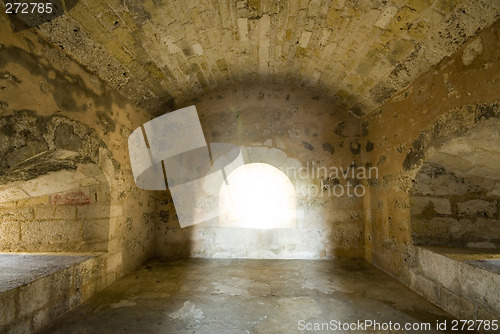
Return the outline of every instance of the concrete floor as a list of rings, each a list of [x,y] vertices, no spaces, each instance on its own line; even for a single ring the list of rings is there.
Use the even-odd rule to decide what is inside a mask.
[[[79,256],[52,255],[11,253],[0,253],[0,293],[7,291],[36,280],[40,278],[65,269],[75,264],[80,263],[92,257],[83,255]]]
[[[336,333],[438,333],[434,328],[437,320],[451,322],[451,317],[386,274],[362,260],[338,261],[272,260],[213,260],[191,259],[171,262],[151,261],[109,287],[47,328],[40,333],[242,333],[287,333],[304,332],[304,326],[336,320],[346,323],[368,320],[374,320],[380,323],[401,323],[431,322],[433,331],[403,331],[375,330],[371,328],[330,331]]]

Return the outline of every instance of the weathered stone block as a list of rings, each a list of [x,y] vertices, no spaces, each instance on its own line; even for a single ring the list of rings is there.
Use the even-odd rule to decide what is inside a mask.
[[[15,320],[16,307],[17,290],[12,288],[12,290],[0,292],[0,329],[3,325],[7,325]]]
[[[384,29],[389,23],[392,19],[398,10],[395,6],[388,6],[386,7],[385,7],[380,16],[377,20],[374,25],[377,27]]]
[[[52,305],[48,307],[48,322],[44,323],[40,323],[38,329],[48,324],[56,319],[60,317],[71,309],[70,306],[70,296],[73,292],[67,292],[65,297],[51,304]],[[33,322],[33,327],[37,329],[35,322]]]
[[[474,305],[466,299],[460,296],[445,288],[441,288],[440,293],[440,301],[439,306],[452,315],[459,319],[474,319]]]
[[[489,312],[481,308],[479,308],[477,314],[477,319],[480,320],[495,320],[500,321],[500,317],[498,316],[496,316]],[[497,332],[492,330],[490,331],[484,331],[487,333],[491,332],[492,333]]]
[[[428,0],[409,0],[406,4],[406,6],[408,6],[418,11],[422,11],[428,8],[432,5],[434,1]]]
[[[25,199],[29,197],[23,190],[16,187],[3,187],[0,191],[0,203],[7,202],[11,202],[13,201]]]
[[[106,203],[110,201],[110,193],[109,186],[100,184],[102,185],[98,185],[90,187],[89,192],[89,196],[93,204],[97,202],[103,204],[101,203]]]
[[[119,217],[123,215],[123,211],[122,206],[118,205],[114,205],[110,207],[110,212],[109,217]]]
[[[118,218],[110,218],[108,221],[108,238],[111,239],[118,236],[119,234],[118,223],[119,225]]]
[[[55,211],[55,217],[53,217],[57,220],[66,220],[70,221],[71,220],[75,220],[77,215],[76,212],[76,207],[74,206],[56,206]]]
[[[37,330],[41,328],[43,326],[47,324],[52,320],[50,316],[50,308],[46,307],[36,312],[32,315],[32,323],[33,329]]]
[[[498,243],[498,237],[500,234],[500,220],[496,219],[481,218],[477,218],[475,225],[475,231],[474,235],[478,237],[482,240],[487,241],[491,240]]]
[[[500,292],[496,287],[500,285],[500,275],[495,273],[466,263],[462,263],[460,273],[458,277],[462,289],[471,299],[476,300],[479,305],[487,305],[492,311],[497,312],[500,316]]]
[[[86,301],[100,290],[100,285],[98,281],[94,280],[85,285],[81,287],[81,297],[82,301]]]
[[[475,216],[484,217],[495,218],[497,214],[497,201],[490,201],[478,199],[474,199],[465,202],[457,203],[457,214],[464,216]]]
[[[40,220],[49,220],[54,219],[55,215],[55,208],[53,205],[49,206],[48,205],[46,206],[39,206],[35,207],[35,219]]]
[[[14,244],[19,243],[20,239],[19,236],[20,238],[21,223],[19,222],[7,221],[3,220],[0,224],[0,245]]]
[[[435,217],[429,220],[427,219],[422,220],[421,224],[421,228],[420,232],[425,236],[430,237],[434,239],[439,239],[443,238],[448,239],[453,228],[461,225],[460,221],[454,218],[448,217]]]
[[[57,272],[51,275],[50,283],[51,293],[51,300],[59,299],[65,296],[72,287],[72,279],[73,269],[74,268],[70,267],[63,270]]]
[[[473,41],[463,50],[462,61],[464,65],[469,65],[473,62],[475,58],[483,52],[483,46],[482,41],[480,37],[478,37]]]
[[[22,317],[27,316],[44,307],[48,305],[50,300],[51,288],[50,275],[32,282],[24,286],[19,287],[19,301],[18,308],[19,316]]]
[[[97,240],[107,240],[109,232],[109,219],[100,219],[96,220],[85,221],[83,224],[83,239],[87,241],[90,240],[96,241]]]
[[[116,272],[111,272],[107,274],[106,279],[106,285],[108,286],[115,282],[118,278],[118,276]]]
[[[80,289],[75,289],[73,293],[71,295],[68,301],[69,308],[72,309],[77,306],[81,304],[82,302],[81,298],[81,294]]]
[[[428,210],[432,210],[436,213],[445,215],[452,214],[451,208],[451,204],[449,200],[445,198],[424,197],[418,196],[411,196],[411,209],[413,214],[424,214],[424,211]]]
[[[438,289],[437,284],[433,281],[421,275],[415,274],[413,277],[411,284],[411,288],[420,294],[433,303],[437,303],[438,299],[438,295],[437,293]]]
[[[81,231],[81,222],[69,221],[45,221],[41,222],[37,221],[22,223],[21,230],[21,240],[24,245],[28,247],[37,247],[39,251],[46,247],[62,247],[66,247],[66,251],[72,251],[73,243],[82,242]],[[63,245],[67,243],[67,247]]]
[[[21,221],[25,221],[32,220],[35,218],[34,213],[34,209],[29,207],[18,207],[14,212],[13,210],[11,217],[16,220]]]
[[[96,164],[92,164],[91,163],[87,164],[83,164],[79,165],[77,170],[83,174],[87,176],[92,177],[96,176],[101,173],[100,167]]]
[[[73,287],[77,288],[81,287],[95,280],[103,273],[104,267],[104,259],[96,257],[88,260],[79,264],[79,265],[74,268],[73,283]]]
[[[461,179],[454,175],[446,172],[442,166],[428,163],[430,164],[424,164],[416,178],[415,189],[416,193],[420,194],[433,196],[464,195],[475,192],[478,190],[477,186],[465,179]]]
[[[42,196],[38,196],[25,199],[17,202],[17,206],[20,207],[28,207],[28,206],[32,207],[40,205],[46,205],[51,202],[50,201],[50,197],[49,195],[46,195]]]
[[[85,243],[78,246],[78,251],[85,252],[104,252],[108,250],[108,241],[106,240],[99,240],[95,241],[91,240],[86,240]]]
[[[65,170],[61,170],[56,173],[51,173],[40,176],[35,179],[27,181],[23,184],[22,189],[28,193],[32,197],[43,196],[49,194],[59,193],[62,192],[69,191],[75,188],[75,184],[79,184],[79,180],[83,178],[84,176],[78,172],[74,172]]]
[[[82,219],[92,219],[109,218],[110,216],[110,206],[108,205],[93,204],[91,205],[77,207],[77,218]]]
[[[459,266],[459,262],[426,249],[418,247],[417,258],[422,275],[434,281],[439,282],[445,286],[450,287],[457,284],[456,277],[458,276]]]

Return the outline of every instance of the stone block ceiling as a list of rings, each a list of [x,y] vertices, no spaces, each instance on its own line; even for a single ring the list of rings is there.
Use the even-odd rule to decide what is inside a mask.
[[[162,114],[196,99],[199,95],[216,87],[241,82],[263,82],[284,83],[313,89],[332,98],[347,108],[356,116],[361,117],[373,111],[383,102],[396,94],[445,57],[451,55],[471,36],[479,30],[492,24],[500,16],[500,0],[494,0],[380,0],[300,0],[282,1],[260,0],[204,0],[200,1],[182,0],[167,1],[155,0],[80,0],[78,4],[65,15],[39,26],[39,33],[103,79],[120,92],[154,115]]]

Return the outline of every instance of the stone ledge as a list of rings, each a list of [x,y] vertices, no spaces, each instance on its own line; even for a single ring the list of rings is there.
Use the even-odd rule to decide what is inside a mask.
[[[500,249],[471,249],[436,247],[428,247],[416,246],[416,265],[411,272],[410,287],[419,294],[441,307],[455,317],[459,319],[482,320],[500,319],[500,292],[497,288],[500,284],[500,268],[497,264],[500,260]]]
[[[108,264],[109,253],[84,253],[80,254],[68,253],[43,253],[37,254],[15,253],[0,253],[0,300],[0,333],[27,333],[36,331],[45,326],[55,319],[83,302],[116,280],[118,276],[115,272],[110,272]]]

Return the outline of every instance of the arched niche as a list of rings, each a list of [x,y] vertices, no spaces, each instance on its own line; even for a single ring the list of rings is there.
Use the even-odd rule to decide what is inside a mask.
[[[500,186],[500,121],[498,104],[467,106],[451,112],[438,121],[432,128],[422,133],[415,142],[405,162],[405,167],[412,176],[412,184],[409,189],[410,199],[411,228],[413,243],[417,245],[465,248],[500,248],[500,222],[499,218]]]
[[[102,166],[107,163],[106,148],[93,129],[71,119],[59,116],[42,116],[30,111],[19,111],[14,114],[0,117],[0,139],[3,145],[0,149],[0,250],[11,252],[91,252],[108,250],[110,211],[110,189],[108,178]]]

